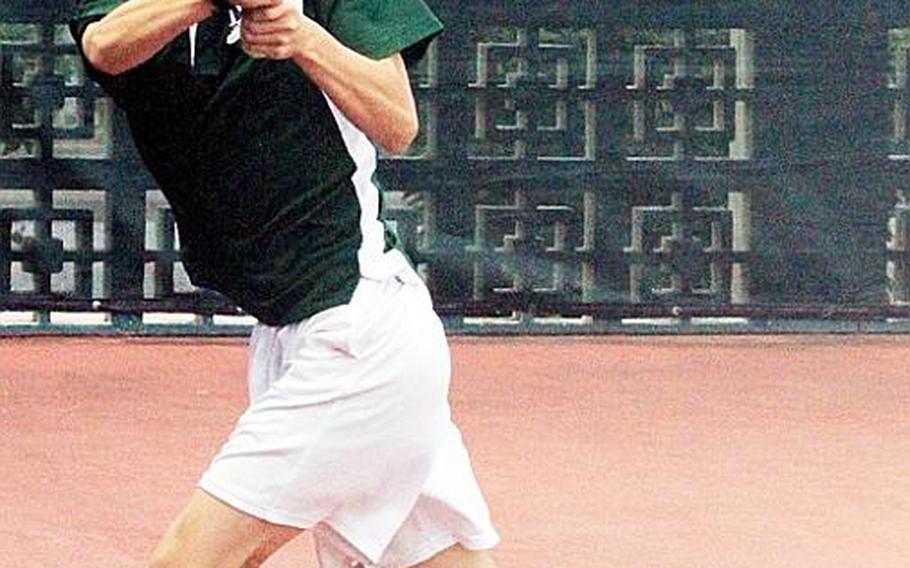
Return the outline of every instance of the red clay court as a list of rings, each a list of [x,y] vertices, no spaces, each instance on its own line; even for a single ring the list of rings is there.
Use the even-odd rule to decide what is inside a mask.
[[[695,337],[687,338],[453,339],[453,405],[504,540],[495,557],[503,568],[906,568],[910,557],[910,343],[906,337]],[[237,340],[7,338],[0,341],[0,567],[138,568],[188,493],[244,406],[245,343]],[[274,568],[316,566],[304,536],[265,565]]]

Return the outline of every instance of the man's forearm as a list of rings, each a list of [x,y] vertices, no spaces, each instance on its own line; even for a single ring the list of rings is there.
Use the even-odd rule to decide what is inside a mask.
[[[418,127],[416,108],[404,64],[400,56],[396,55],[382,60],[372,60],[344,46],[325,31],[320,29],[320,40],[308,42],[309,47],[294,57],[295,61],[314,82],[324,91],[346,116],[372,139],[387,150],[397,153],[402,152],[410,145],[417,133]]]
[[[101,71],[113,75],[117,75],[140,65],[152,57],[192,25],[212,15],[215,9],[210,0],[131,0],[118,7],[102,19],[88,26],[82,40],[83,49],[90,64]]]
[[[260,56],[275,59],[292,59],[333,102],[343,114],[372,140],[387,150],[397,153],[404,151],[416,136],[418,125],[417,112],[406,69],[400,55],[396,54],[381,60],[371,59],[345,46],[316,22],[299,13],[291,2],[283,2],[271,8],[244,13],[243,32],[244,43],[250,51]]]

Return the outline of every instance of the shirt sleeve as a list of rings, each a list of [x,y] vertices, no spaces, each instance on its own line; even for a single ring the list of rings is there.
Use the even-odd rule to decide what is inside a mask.
[[[77,41],[77,43],[81,43],[81,37],[84,32],[86,27],[91,23],[100,19],[126,1],[127,0],[80,0],[77,5],[75,12],[70,22],[70,29],[72,34]]]
[[[107,14],[125,2],[127,0],[79,0],[75,13],[75,19],[103,16]]]
[[[147,108],[151,105],[164,104],[172,104],[174,93],[188,92],[189,69],[175,68],[171,62],[182,59],[178,54],[185,54],[188,66],[189,41],[188,34],[181,34],[174,40],[151,58],[135,67],[117,75],[110,75],[92,66],[84,52],[82,42],[85,31],[90,24],[101,19],[127,0],[81,0],[69,24],[70,30],[75,42],[87,76],[96,83],[123,109],[129,111],[136,108]]]
[[[323,24],[329,32],[345,45],[366,56],[375,59],[382,59],[400,52],[408,67],[422,58],[429,44],[443,29],[443,25],[423,0],[333,0],[325,11]]]

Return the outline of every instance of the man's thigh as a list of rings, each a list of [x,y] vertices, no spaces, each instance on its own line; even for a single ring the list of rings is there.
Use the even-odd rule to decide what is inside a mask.
[[[272,524],[248,515],[212,497],[203,491],[197,489],[187,506],[177,517],[153,553],[151,568],[234,568],[256,566],[279,548],[302,532],[300,529]]]

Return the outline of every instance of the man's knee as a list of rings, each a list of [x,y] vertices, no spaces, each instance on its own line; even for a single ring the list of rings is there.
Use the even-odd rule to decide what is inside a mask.
[[[148,568],[241,568],[245,568],[258,566],[258,564],[244,564],[245,556],[238,550],[224,550],[220,553],[205,546],[201,546],[194,536],[179,530],[172,530],[162,539],[153,552],[148,563]]]
[[[168,529],[152,553],[149,563],[149,568],[209,568],[204,557],[198,549],[199,541],[202,536],[201,531],[203,524],[198,500],[194,499],[180,514]]]
[[[222,554],[211,554],[212,550],[200,550],[198,544],[184,536],[169,533],[157,546],[149,559],[148,568],[258,568],[269,556],[263,551],[258,550],[248,556],[240,550],[224,550]]]
[[[181,565],[181,560],[179,552],[179,545],[169,536],[163,539],[154,550],[148,562],[148,568],[175,568]]]

